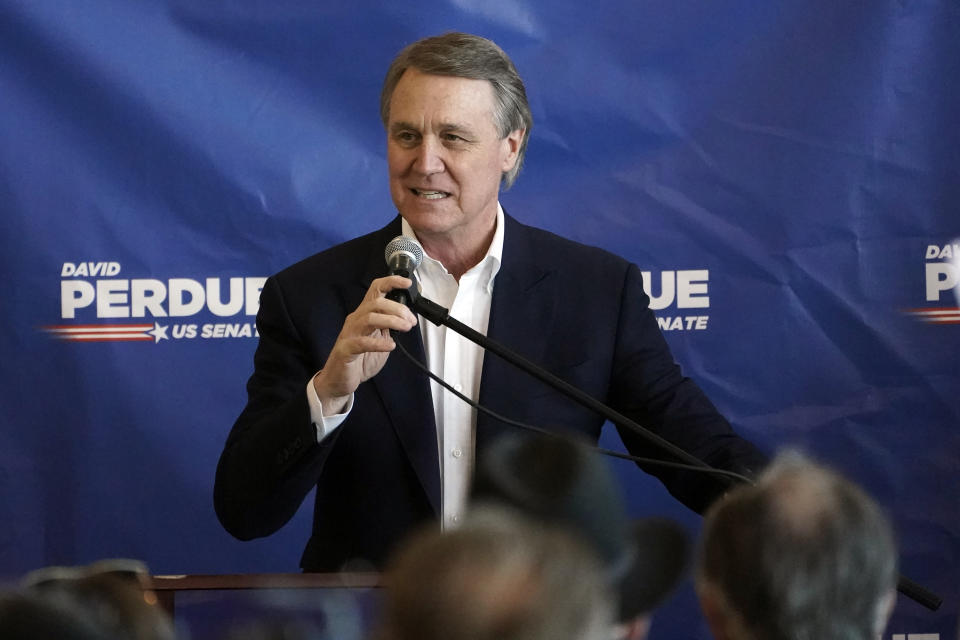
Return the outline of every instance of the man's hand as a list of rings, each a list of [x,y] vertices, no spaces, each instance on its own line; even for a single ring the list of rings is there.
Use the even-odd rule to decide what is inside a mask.
[[[340,413],[346,405],[350,396],[360,384],[372,377],[382,369],[395,344],[389,333],[391,329],[406,332],[417,324],[417,318],[405,305],[389,300],[384,296],[394,289],[406,289],[412,285],[411,280],[398,276],[390,276],[374,280],[358,308],[346,317],[343,327],[322,370],[314,377],[313,382],[317,395],[323,406],[325,416]]]

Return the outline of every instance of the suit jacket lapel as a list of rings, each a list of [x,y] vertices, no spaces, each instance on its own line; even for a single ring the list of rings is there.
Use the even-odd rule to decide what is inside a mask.
[[[505,214],[504,246],[501,267],[495,280],[487,335],[493,340],[538,364],[543,362],[547,347],[548,328],[554,320],[558,298],[557,285],[554,269],[548,266],[528,228]],[[511,387],[511,376],[503,375],[508,371],[513,372],[514,366],[494,354],[486,353],[484,359],[479,398],[480,403],[498,412],[509,416],[511,399],[524,390]],[[476,444],[478,452],[504,430],[513,428],[480,413],[477,424]]]
[[[547,346],[548,328],[554,320],[558,298],[557,284],[554,269],[545,264],[528,227],[505,215],[505,234],[501,268],[496,277],[487,334],[492,339],[537,363],[542,362]],[[428,377],[416,368],[400,353],[393,353],[383,368],[371,381],[382,400],[392,425],[435,511],[439,514],[441,509],[441,490],[436,426]],[[490,353],[484,356],[479,402],[501,413],[509,414],[511,398],[525,391],[512,388],[505,372],[513,370],[513,365]],[[381,248],[400,232],[399,216],[378,234],[379,245],[373,249],[363,282],[359,283],[361,297],[372,280],[386,274]],[[480,413],[475,440],[478,452],[505,429],[513,428]],[[426,361],[420,330],[415,329],[398,337],[398,342],[422,363]]]
[[[439,515],[441,500],[437,436],[437,432],[428,376],[418,369],[400,352],[398,348],[388,359],[383,369],[370,380],[383,403],[388,417],[433,508]],[[361,286],[365,292],[372,280],[387,275],[383,255],[383,248],[394,237],[400,234],[400,218],[398,217],[380,232],[382,242],[372,250],[370,260]],[[409,332],[400,334],[395,338],[417,361],[426,362],[420,329],[416,327]]]

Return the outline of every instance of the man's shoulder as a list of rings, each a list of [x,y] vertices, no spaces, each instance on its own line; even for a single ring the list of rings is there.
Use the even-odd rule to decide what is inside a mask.
[[[624,270],[630,265],[626,259],[606,249],[570,239],[548,230],[524,224],[513,220],[514,233],[518,244],[525,245],[520,249],[530,258],[546,263],[568,264],[576,269]],[[511,227],[507,227],[508,232],[505,238],[509,240]]]

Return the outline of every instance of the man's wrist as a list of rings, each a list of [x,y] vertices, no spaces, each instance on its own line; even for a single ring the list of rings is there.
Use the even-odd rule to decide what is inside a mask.
[[[323,408],[324,415],[331,416],[343,413],[349,402],[351,394],[343,395],[331,395],[325,388],[323,384],[323,371],[322,369],[313,376],[312,383],[317,397]]]

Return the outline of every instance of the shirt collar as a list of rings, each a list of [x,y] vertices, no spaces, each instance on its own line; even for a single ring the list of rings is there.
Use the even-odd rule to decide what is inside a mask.
[[[487,269],[487,280],[483,285],[488,292],[492,292],[493,281],[501,266],[504,237],[504,215],[502,207],[498,201],[497,206],[496,227],[494,235],[486,254],[482,260],[470,270]],[[424,252],[424,260],[417,272],[429,262],[444,273],[448,273],[443,265]],[[401,217],[401,231],[403,235],[413,238],[418,238],[406,219]]]

